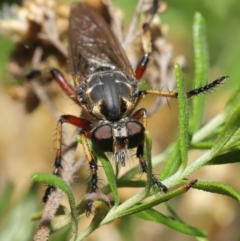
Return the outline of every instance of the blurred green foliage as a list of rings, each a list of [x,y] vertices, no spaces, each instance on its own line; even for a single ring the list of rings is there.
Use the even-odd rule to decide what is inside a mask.
[[[187,54],[190,62],[192,59],[192,29],[193,16],[196,11],[201,13],[205,19],[206,23],[207,38],[208,42],[210,57],[210,66],[216,69],[220,75],[230,75],[231,80],[228,86],[234,86],[238,80],[238,64],[240,60],[240,51],[238,45],[240,38],[239,24],[240,16],[239,17],[240,2],[235,0],[223,1],[213,1],[203,0],[199,1],[195,0],[185,0],[181,1],[169,0],[169,9],[162,17],[163,22],[166,22],[169,26],[169,36],[170,42],[176,43],[173,45],[178,47],[176,52]]]
[[[199,0],[184,0],[180,1],[172,0],[167,0],[169,9],[163,14],[161,16],[163,23],[168,25],[169,30],[167,38],[174,46],[175,54],[183,54],[187,56],[189,64],[188,72],[190,72],[190,77],[193,77],[193,53],[192,30],[192,25],[195,12],[200,12],[203,16],[206,22],[207,37],[210,56],[210,65],[213,69],[209,76],[214,79],[217,75],[229,75],[232,80],[228,83],[227,88],[235,85],[238,80],[238,64],[240,61],[240,51],[239,47],[240,37],[239,24],[240,18],[239,14],[240,2],[236,0],[232,0],[226,1],[222,0],[218,1]],[[115,0],[116,4],[126,9],[125,13],[130,16],[134,11],[136,0],[132,1],[130,5],[128,0],[119,1],[121,0]]]
[[[8,40],[0,37],[0,49],[1,47],[0,54],[0,77],[1,83],[3,80],[3,83],[9,83],[9,80],[12,78],[8,75],[7,71],[6,66],[7,68],[7,62],[9,58],[9,55],[14,48],[14,44]]]
[[[240,35],[239,27],[240,17],[239,13],[240,5],[240,1],[234,0],[223,1],[195,0],[167,0],[169,7],[166,13],[162,14],[162,22],[169,27],[167,38],[169,42],[173,43],[175,54],[183,54],[187,56],[189,64],[187,72],[188,79],[193,78],[193,52],[192,29],[192,25],[195,12],[199,12],[205,17],[210,59],[210,79],[214,79],[219,76],[224,75],[229,75],[231,79],[224,87],[219,89],[220,92],[232,87],[238,85],[238,76],[239,74],[238,65],[240,61],[240,47],[239,49]],[[10,205],[11,193],[14,189],[9,185],[0,194],[0,215],[5,218],[0,223],[0,240],[8,241],[23,241],[31,240],[32,231],[35,225],[30,221],[31,214],[38,209],[37,205],[38,201],[36,197],[36,193],[32,190],[16,203],[15,206]],[[10,78],[6,71],[6,65],[9,54],[14,46],[10,41],[3,39],[0,35],[0,83],[6,83]],[[115,0],[114,2],[123,9],[126,16],[126,23],[129,22],[134,11],[137,1],[135,0]],[[65,230],[63,233],[59,233],[54,236],[52,240],[65,240],[67,235]],[[4,0],[0,5],[13,2],[12,0]],[[21,230],[28,230],[28,232],[24,231],[24,236],[19,236]],[[129,232],[129,227],[125,226],[127,232]],[[13,222],[19,219],[20,223]]]

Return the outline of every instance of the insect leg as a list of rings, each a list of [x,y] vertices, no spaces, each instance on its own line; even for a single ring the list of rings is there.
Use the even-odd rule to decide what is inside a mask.
[[[146,69],[149,62],[149,55],[152,51],[151,35],[150,30],[150,24],[154,16],[157,12],[159,5],[160,4],[158,0],[153,0],[153,2],[152,6],[150,10],[150,15],[148,19],[147,19],[145,23],[143,23],[142,28],[143,32],[142,33],[142,43],[143,49],[145,53],[144,55],[138,64],[136,69],[135,72],[135,76],[138,81],[143,75]]]
[[[55,168],[54,172],[52,173],[55,175],[60,176],[59,169],[63,168],[62,167],[62,127],[63,123],[69,123],[80,128],[85,131],[86,131],[86,133],[90,132],[91,127],[91,123],[86,120],[75,116],[69,115],[62,115],[59,120],[57,124],[56,143],[56,155],[54,164]],[[54,186],[49,185],[45,192],[44,196],[43,197],[43,202],[47,202],[48,198],[51,193],[55,188]]]
[[[97,164],[91,151],[87,142],[87,137],[85,133],[83,132],[81,132],[80,135],[84,152],[88,161],[90,170],[91,172],[91,179],[90,188],[89,192],[92,193],[96,192],[98,188],[97,185],[98,179],[97,172],[97,168],[98,170]]]
[[[74,89],[73,88],[68,82],[65,78],[64,76],[59,70],[55,69],[51,69],[50,72],[52,76],[59,85],[64,92],[77,104],[80,105],[79,101],[78,100]]]
[[[152,51],[151,42],[151,36],[149,28],[149,24],[147,21],[145,24],[144,22],[142,29],[143,29],[142,38],[142,43],[143,49],[145,53],[144,55],[138,64],[136,69],[135,72],[135,76],[138,81],[143,75],[148,65],[149,61],[149,55]]]
[[[83,148],[87,159],[89,164],[89,166],[91,173],[91,177],[89,189],[89,193],[96,193],[98,189],[98,173],[97,175],[98,168],[97,164],[91,151],[88,144],[86,134],[83,132],[81,132],[80,135],[82,143]],[[86,216],[89,217],[89,216],[92,212],[92,203],[94,199],[87,199],[86,208]]]
[[[36,70],[32,70],[27,74],[26,78],[30,81],[33,79],[36,79],[40,81],[41,82],[49,82],[53,79],[55,80],[64,92],[65,93],[76,103],[79,105],[81,105],[80,104],[76,96],[74,89],[68,82],[60,71],[56,69],[49,69],[45,70],[41,70],[43,71]]]
[[[204,93],[206,93],[212,90],[216,87],[221,84],[230,77],[227,76],[223,76],[215,80],[209,84],[206,85],[192,90],[186,93],[187,98],[190,98],[198,95]],[[173,92],[154,90],[145,90],[147,91],[143,91],[139,92],[139,96],[149,94],[165,97],[174,98],[178,98],[178,92]]]
[[[199,95],[199,94],[208,92],[212,90],[216,87],[223,83],[225,81],[230,77],[227,76],[223,76],[206,85],[192,90],[186,93],[187,97],[189,98]]]
[[[148,168],[147,164],[143,157],[144,153],[144,143],[143,143],[137,147],[137,150],[136,155],[139,160],[139,161],[142,171],[143,172],[147,174]],[[146,111],[145,109],[139,109],[133,114],[133,118],[136,119],[142,119],[142,123],[145,129],[146,129],[147,124],[147,120]],[[161,183],[153,173],[152,174],[152,182],[153,184],[158,186],[158,187],[162,188],[163,192],[167,192],[167,187]]]
[[[138,81],[143,75],[147,67],[149,60],[149,54],[145,53],[147,54],[144,54],[144,55],[138,64],[136,69],[135,72],[135,76]]]

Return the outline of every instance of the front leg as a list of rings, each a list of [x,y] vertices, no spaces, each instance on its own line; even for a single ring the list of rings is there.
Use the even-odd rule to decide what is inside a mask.
[[[148,168],[147,164],[143,157],[144,155],[144,142],[138,146],[137,149],[136,155],[139,160],[140,165],[142,170],[142,172],[147,174]],[[147,120],[146,111],[145,109],[140,109],[133,114],[133,118],[138,120],[142,119],[142,123],[145,129],[146,129],[147,124]],[[158,187],[162,188],[163,192],[167,192],[168,190],[166,186],[161,183],[153,173],[152,174],[152,181],[153,185],[157,185]]]
[[[148,168],[148,166],[146,162],[143,158],[144,152],[144,148],[142,143],[141,145],[137,147],[137,151],[136,155],[139,160],[140,165],[142,170],[142,172],[147,174]],[[153,185],[157,185],[160,189],[161,188],[164,193],[166,193],[168,190],[168,188],[160,182],[156,176],[152,173],[151,180],[152,178],[152,183]]]
[[[87,198],[86,207],[86,216],[89,217],[92,212],[92,204],[94,200],[98,199],[98,196],[101,197],[100,200],[105,201],[103,197],[105,197],[106,200],[108,200],[105,196],[105,195],[97,195],[98,187],[98,175],[97,171],[98,171],[97,161],[96,161],[92,152],[88,144],[86,134],[83,132],[81,132],[80,135],[83,148],[88,162],[91,175],[89,183],[89,194]],[[90,195],[92,194],[97,194],[95,195]],[[90,197],[94,197],[95,198],[90,198]]]
[[[26,76],[27,80],[31,81],[32,80],[36,78],[36,79],[47,82],[52,81],[50,80],[54,79],[66,95],[76,103],[76,104],[81,106],[81,104],[77,98],[74,88],[69,83],[62,73],[58,70],[53,68],[54,69],[46,69],[43,71],[35,70],[31,70]]]

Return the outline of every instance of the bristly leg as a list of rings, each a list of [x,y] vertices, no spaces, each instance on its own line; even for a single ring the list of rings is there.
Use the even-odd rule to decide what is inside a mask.
[[[96,162],[88,144],[86,134],[83,132],[81,132],[80,135],[82,144],[86,157],[88,161],[91,174],[89,186],[89,191],[90,195],[96,193],[98,190],[98,181],[99,181],[97,172],[98,170],[97,162]],[[86,205],[86,216],[89,216],[92,211],[91,212],[92,206],[93,199],[88,199]]]
[[[143,173],[147,174],[148,168],[146,161],[143,159],[144,151],[144,141],[142,144],[137,147],[137,150],[136,155],[139,160],[140,165]],[[142,119],[142,124],[146,130],[147,122],[146,110],[142,108],[142,109],[137,110],[133,115],[132,117],[135,119],[139,120]],[[153,173],[152,174],[152,183],[153,185],[157,185],[158,187],[162,188],[162,189],[164,193],[168,190],[166,186],[161,183]]]
[[[187,97],[190,98],[210,91],[217,87],[217,86],[221,84],[229,78],[228,76],[223,76],[215,80],[209,84],[206,85],[192,90],[186,93]],[[178,92],[173,92],[154,90],[144,90],[146,91],[141,91],[140,90],[139,95],[144,95],[149,94],[166,97],[173,98],[178,98]]]
[[[229,78],[229,76],[223,76],[206,85],[192,90],[188,92],[187,93],[187,97],[190,98],[194,96],[196,96],[200,94],[205,93],[212,90],[216,87],[223,83],[223,82]]]
[[[158,0],[153,0],[153,3],[150,10],[151,12],[149,19],[148,18],[144,24],[143,22],[142,29],[142,46],[144,51],[144,55],[137,65],[135,72],[135,77],[138,81],[142,77],[146,70],[149,62],[149,56],[152,51],[151,35],[150,30],[150,24],[154,16],[157,12],[160,4],[160,1]]]
[[[91,128],[91,124],[87,120],[71,115],[62,115],[59,119],[58,124],[57,122],[56,145],[56,155],[54,164],[55,168],[53,175],[55,175],[60,176],[59,169],[63,168],[62,167],[62,163],[61,165],[62,159],[62,127],[63,123],[69,123],[86,131],[87,133]],[[52,191],[56,188],[50,185],[49,185],[45,192],[44,196],[43,197],[43,202],[47,202],[48,198]]]
[[[48,201],[50,194],[57,188],[51,185],[48,185],[47,189],[45,190],[44,195],[42,199],[43,202],[46,203]],[[60,168],[62,168],[61,164],[57,165],[55,165],[55,169],[52,174],[58,176],[60,176],[59,169]],[[61,160],[60,158],[58,161]]]
[[[62,124],[63,124],[65,120],[64,116],[61,116],[57,124],[57,128],[56,139],[57,143],[56,150],[56,155],[54,164],[55,168],[54,172],[53,170],[53,175],[55,175],[60,176],[59,169],[62,168],[61,162],[62,160]],[[48,200],[49,196],[55,189],[55,187],[51,185],[49,185],[46,190],[44,194],[43,199],[42,199],[45,204]]]
[[[98,177],[97,173],[98,169],[97,163],[94,158],[93,153],[92,153],[88,144],[86,134],[82,131],[80,134],[82,145],[83,149],[87,159],[89,166],[91,174],[91,178],[90,182],[89,191],[91,193],[95,193],[98,189]]]
[[[143,149],[144,151],[143,145],[139,145],[141,146],[138,146],[136,155],[139,160],[140,165],[143,173],[147,174],[148,168],[146,161],[143,158]],[[160,182],[156,176],[152,173],[152,183],[153,185],[157,185],[160,189],[161,188],[164,193],[166,193],[168,190],[168,188]]]
[[[45,204],[48,200],[50,195],[56,188],[54,186],[50,185],[49,184],[46,190],[45,189],[44,195],[42,199],[42,200]]]
[[[90,182],[89,191],[91,193],[95,193],[98,189],[98,177],[97,173],[98,169],[97,163],[93,160],[91,160],[89,164],[89,166],[91,173],[91,178]]]

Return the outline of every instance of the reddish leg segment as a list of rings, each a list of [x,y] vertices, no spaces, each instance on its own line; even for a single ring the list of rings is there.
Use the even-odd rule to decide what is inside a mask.
[[[143,75],[147,67],[149,60],[149,55],[147,54],[145,54],[142,58],[138,64],[136,69],[135,72],[135,76],[138,81]]]
[[[52,69],[43,71],[36,70],[32,70],[26,75],[26,79],[31,80],[35,78],[42,79],[46,79],[50,82],[52,78],[56,81],[64,92],[65,93],[77,104],[80,105],[80,103],[78,100],[74,89],[68,82],[60,71],[56,69]]]
[[[150,30],[150,24],[154,16],[157,12],[159,5],[159,0],[153,0],[153,2],[150,10],[151,12],[151,13],[148,19],[147,18],[145,23],[143,23],[142,28],[143,33],[142,34],[142,46],[145,53],[144,55],[138,64],[136,69],[135,72],[135,76],[138,81],[143,75],[146,69],[149,62],[149,55],[152,51],[151,35]]]
[[[74,89],[68,82],[65,78],[64,76],[59,70],[55,69],[51,69],[50,73],[51,73],[52,76],[59,85],[64,92],[77,104],[80,105],[79,101],[78,100]]]

